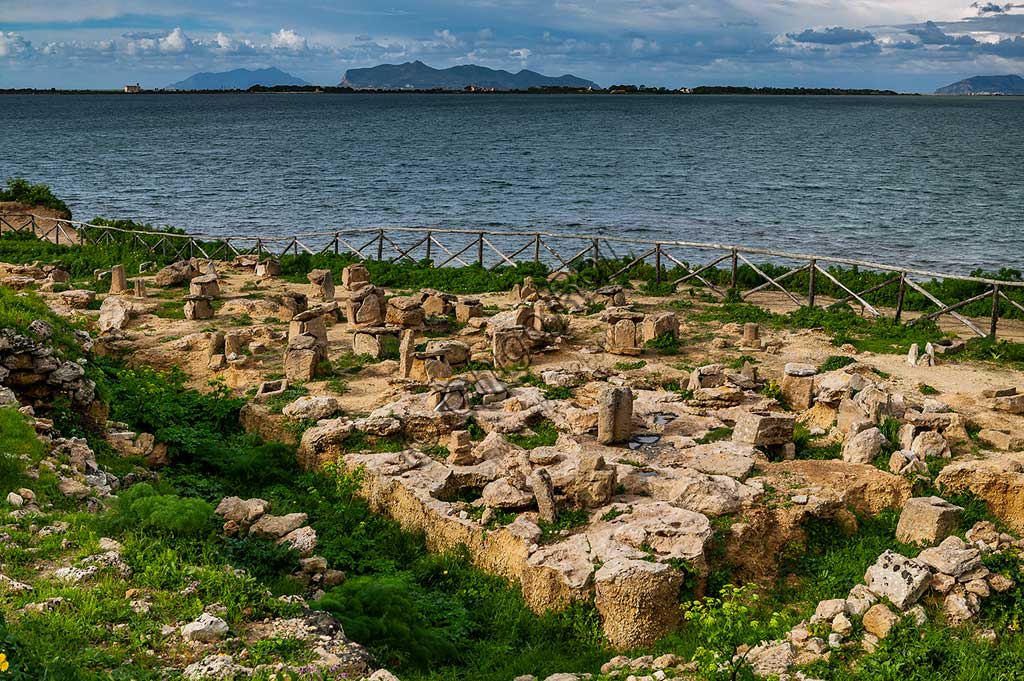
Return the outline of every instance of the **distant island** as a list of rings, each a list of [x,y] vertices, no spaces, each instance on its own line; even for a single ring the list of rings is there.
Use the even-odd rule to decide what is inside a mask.
[[[1004,75],[1002,76],[977,76],[965,79],[936,90],[934,94],[943,95],[1024,95],[1024,78],[1018,75]]]
[[[195,74],[190,77],[167,86],[167,90],[246,90],[254,86],[307,86],[309,83],[297,77],[273,67],[253,70],[242,68],[218,73],[204,72]]]
[[[598,90],[602,89],[596,83],[568,74],[556,77],[547,76],[525,69],[515,73],[474,65],[464,65],[443,69],[435,69],[418,60],[397,65],[385,64],[369,68],[351,69],[344,74],[340,86],[361,90],[458,90],[473,89],[503,91],[521,91],[533,88],[558,88],[562,87]]]

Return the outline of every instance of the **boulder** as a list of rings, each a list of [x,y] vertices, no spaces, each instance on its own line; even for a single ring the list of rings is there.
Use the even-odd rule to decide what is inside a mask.
[[[917,558],[918,563],[926,565],[939,572],[958,578],[982,566],[981,554],[978,549],[968,545],[957,536],[949,536],[941,542],[938,546],[924,550]]]
[[[174,287],[183,286],[199,273],[193,266],[191,260],[183,260],[171,264],[163,268],[156,274],[154,282],[158,287]]]
[[[892,629],[899,622],[899,617],[889,609],[886,605],[880,603],[871,607],[864,615],[863,620],[864,630],[880,639],[886,638]]]
[[[766,446],[783,445],[792,441],[795,424],[795,417],[773,414],[761,414],[749,412],[744,412],[736,420],[732,438],[734,442],[748,444],[756,446]]]
[[[219,640],[227,633],[229,629],[227,623],[220,618],[208,613],[203,613],[194,621],[183,626],[180,631],[183,638],[187,640],[209,643]]]
[[[936,496],[913,498],[908,500],[901,513],[896,531],[896,539],[903,543],[933,545],[943,540],[954,532],[964,509]]]
[[[843,460],[849,463],[862,464],[871,464],[881,452],[886,440],[879,428],[871,427],[856,433],[848,438],[843,448]]]
[[[929,586],[931,579],[931,574],[923,560],[915,561],[887,549],[865,573],[865,582],[869,590],[879,596],[888,599],[894,606],[903,611],[914,605]]]
[[[339,405],[337,399],[331,396],[302,396],[283,408],[282,413],[286,416],[294,419],[318,421],[331,417],[339,411]]]
[[[260,538],[279,539],[304,525],[309,517],[304,513],[292,513],[283,516],[263,515],[250,527],[250,534]]]
[[[104,299],[102,305],[101,303],[98,323],[101,333],[107,333],[121,331],[126,327],[132,312],[132,305],[130,301],[118,296],[109,296]]]

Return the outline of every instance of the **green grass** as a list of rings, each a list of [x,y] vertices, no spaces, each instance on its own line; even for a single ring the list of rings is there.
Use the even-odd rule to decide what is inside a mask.
[[[531,425],[532,434],[511,434],[507,436],[508,441],[525,449],[533,449],[539,447],[554,445],[558,437],[558,432],[554,423],[546,419],[532,426]]]
[[[618,371],[629,371],[643,369],[648,363],[644,360],[638,360],[636,361],[621,361],[613,365],[613,368]]]
[[[697,444],[707,444],[724,440],[731,438],[733,433],[733,429],[729,427],[722,427],[713,429],[700,438],[694,441]]]
[[[45,454],[44,447],[37,437],[34,429],[29,423],[26,417],[14,409],[0,408],[0,500],[5,499],[8,493],[20,487],[32,487],[24,472],[26,463],[37,463]]]
[[[818,368],[818,373],[825,373],[838,370],[850,365],[856,363],[856,359],[848,356],[834,355],[827,358]]]

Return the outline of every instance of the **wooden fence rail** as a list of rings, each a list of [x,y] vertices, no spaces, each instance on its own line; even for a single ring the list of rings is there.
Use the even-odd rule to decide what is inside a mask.
[[[739,294],[745,301],[763,290],[776,289],[795,305],[816,307],[820,275],[846,295],[831,305],[854,301],[875,318],[887,316],[865,297],[893,286],[897,291],[893,320],[902,320],[908,287],[937,307],[908,323],[912,324],[948,315],[980,337],[996,337],[1002,300],[1024,313],[1024,305],[1006,295],[1007,290],[1024,290],[1024,282],[965,276],[851,259],[722,244],[669,240],[647,240],[604,235],[408,227],[353,228],[279,236],[211,235],[135,230],[27,215],[0,215],[0,233],[31,233],[58,243],[103,245],[126,239],[132,244],[164,257],[217,259],[253,254],[261,258],[304,253],[351,254],[361,259],[393,262],[426,260],[436,267],[475,265],[490,269],[526,262],[545,263],[558,272],[573,272],[583,263],[603,260],[629,261],[611,277],[623,276],[641,265],[654,265],[656,282],[662,284],[667,262],[685,274],[670,282],[673,288],[694,280],[722,299],[737,287],[739,271],[744,264],[763,281]],[[968,298],[946,303],[920,285],[927,279],[963,281],[983,285],[984,291]],[[858,268],[892,275],[883,282],[855,292],[821,264]],[[992,301],[989,329],[984,330],[957,310],[990,297]],[[788,271],[773,277],[752,261],[755,256],[793,265]],[[707,275],[725,262],[731,285],[727,288],[717,285]],[[782,283],[800,273],[807,273],[807,291],[792,291]]]

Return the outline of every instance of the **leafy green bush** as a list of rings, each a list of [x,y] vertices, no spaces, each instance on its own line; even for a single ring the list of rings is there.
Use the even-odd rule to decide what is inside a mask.
[[[299,565],[299,555],[295,550],[285,546],[276,545],[273,541],[251,537],[225,537],[223,541],[223,553],[226,559],[232,566],[245,570],[256,579],[270,583],[282,575],[287,575],[296,571]]]
[[[71,212],[67,205],[53,194],[49,186],[44,184],[33,185],[27,180],[23,178],[7,178],[6,183],[6,189],[0,189],[0,201],[18,202],[32,207],[41,206],[64,212],[71,218]]]
[[[160,494],[148,483],[139,483],[127,489],[119,495],[108,519],[109,526],[118,531],[134,528],[158,534],[198,537],[208,534],[213,528],[212,505],[199,499]]]
[[[442,603],[428,598],[427,593],[407,577],[390,576],[386,577],[356,577],[331,590],[317,605],[338,617],[347,635],[369,647],[380,660],[389,666],[401,669],[407,667],[426,669],[455,661],[456,653],[452,640],[465,635],[458,630],[468,618],[468,614],[454,598]]]
[[[746,654],[738,652],[742,646],[752,646],[762,641],[774,639],[784,631],[785,624],[779,613],[762,613],[758,603],[759,597],[753,585],[741,587],[727,585],[720,590],[719,598],[711,597],[682,604],[684,616],[701,643],[694,652],[693,659],[702,678],[712,681],[753,677]]]
[[[238,413],[246,400],[232,397],[230,389],[222,383],[211,383],[211,392],[203,393],[188,389],[185,384],[187,376],[179,370],[162,372],[147,368],[126,368],[118,364],[97,361],[94,365],[102,368],[101,387],[105,398],[111,406],[111,418],[128,423],[135,430],[153,433],[158,441],[167,443],[170,456],[182,462],[198,459],[207,459],[219,452],[223,454],[225,438],[239,432]]]

